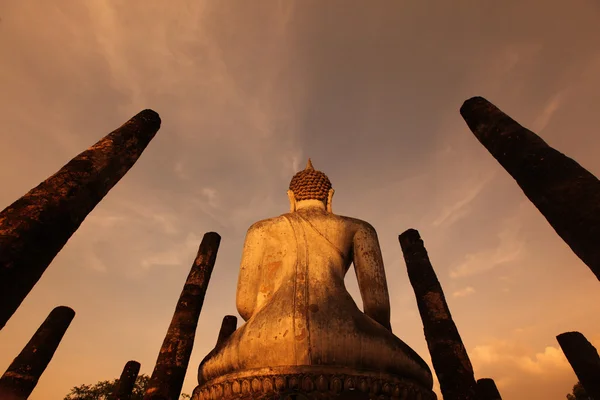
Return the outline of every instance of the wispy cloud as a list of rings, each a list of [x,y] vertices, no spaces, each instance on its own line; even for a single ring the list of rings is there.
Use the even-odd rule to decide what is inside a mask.
[[[470,286],[466,287],[466,288],[453,292],[453,296],[456,297],[465,297],[470,295],[476,292],[474,288]]]
[[[497,173],[493,172],[480,181],[474,184],[465,185],[467,189],[461,193],[461,197],[451,204],[444,206],[444,207],[441,213],[433,222],[433,226],[438,227],[442,225],[451,225],[469,214],[470,210],[469,206],[477,197],[486,186],[494,177]]]
[[[547,346],[540,352],[531,352],[531,350],[517,344],[501,340],[491,340],[489,343],[477,345],[469,351],[470,358],[478,370],[486,370],[501,371],[497,377],[505,381],[497,386],[505,386],[510,382],[518,381],[520,373],[543,378],[552,379],[552,376],[560,375],[570,370],[570,366],[560,348],[553,346]]]
[[[560,107],[563,102],[563,99],[565,95],[565,91],[559,91],[552,96],[548,101],[542,111],[537,117],[534,121],[532,125],[532,130],[537,133],[540,133],[546,128],[553,116]]]
[[[218,199],[217,191],[216,189],[208,187],[206,187],[201,190],[203,194],[206,198],[209,206],[216,208],[218,207],[217,197]]]
[[[176,266],[191,262],[189,256],[200,244],[202,238],[203,237],[192,232],[187,235],[185,240],[180,244],[159,252],[156,252],[141,260],[140,265],[144,268],[150,268],[156,266]]]
[[[129,218],[125,215],[113,215],[110,213],[103,210],[100,210],[90,215],[86,218],[85,223],[90,225],[94,225],[102,229],[112,229],[121,224],[126,222]]]
[[[109,268],[101,258],[97,255],[95,251],[92,250],[85,253],[83,258],[85,267],[97,272],[102,273],[106,273]]]
[[[191,178],[190,177],[183,161],[180,160],[175,163],[173,170],[175,174],[179,179],[184,180],[188,180]]]
[[[505,222],[503,227],[497,236],[497,246],[476,252],[467,254],[462,261],[451,269],[450,274],[450,278],[457,278],[469,276],[481,273],[495,268],[504,264],[512,262],[518,259],[524,248],[523,242],[520,233],[521,222],[518,217],[512,217]]]

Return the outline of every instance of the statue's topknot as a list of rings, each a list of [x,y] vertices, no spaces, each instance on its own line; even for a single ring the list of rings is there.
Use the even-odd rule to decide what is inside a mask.
[[[332,187],[330,180],[323,172],[315,170],[309,157],[306,169],[295,174],[290,183],[289,189],[293,192],[296,201],[309,200],[316,200],[327,201],[329,192]]]

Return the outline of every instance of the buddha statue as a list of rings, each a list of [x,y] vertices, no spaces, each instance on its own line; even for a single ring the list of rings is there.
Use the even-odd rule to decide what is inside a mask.
[[[212,351],[199,366],[199,384],[194,393],[196,399],[259,399],[286,398],[286,393],[296,393],[291,398],[344,398],[368,399],[372,398],[433,399],[431,372],[426,363],[408,346],[392,333],[390,322],[390,303],[381,252],[376,232],[370,224],[360,220],[332,214],[333,188],[327,176],[313,167],[310,158],[306,169],[297,173],[291,181],[288,192],[291,212],[252,224],[247,233],[240,268],[236,301],[238,311],[245,323]],[[363,303],[363,312],[359,309],[344,285],[344,278],[353,263]]]

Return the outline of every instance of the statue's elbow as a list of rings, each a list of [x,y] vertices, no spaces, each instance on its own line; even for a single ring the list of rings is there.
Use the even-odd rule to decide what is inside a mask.
[[[238,299],[236,306],[237,306],[237,310],[239,314],[243,319],[245,321],[247,321],[252,315],[254,307],[253,306],[250,302],[241,300],[242,299]]]

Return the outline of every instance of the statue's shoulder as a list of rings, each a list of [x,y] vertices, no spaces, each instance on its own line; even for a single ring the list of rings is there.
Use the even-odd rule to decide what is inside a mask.
[[[345,224],[351,227],[356,231],[365,231],[369,233],[376,233],[374,227],[369,223],[363,220],[356,218],[344,216],[337,215],[336,217],[340,218]]]
[[[287,222],[282,214],[281,216],[274,217],[258,221],[252,224],[248,229],[248,233],[260,231],[267,230]]]

